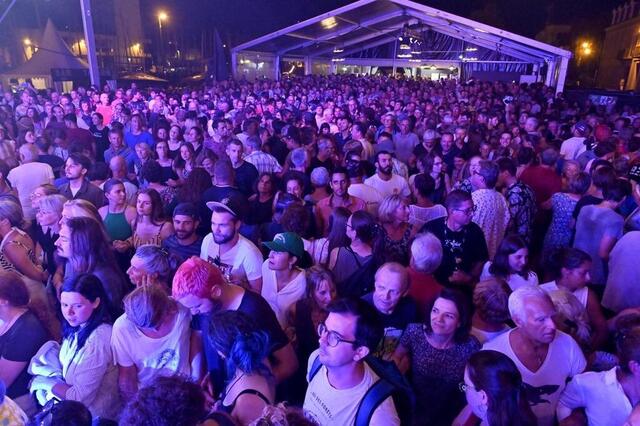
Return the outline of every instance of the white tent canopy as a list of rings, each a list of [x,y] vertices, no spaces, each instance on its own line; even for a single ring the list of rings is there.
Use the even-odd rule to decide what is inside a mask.
[[[50,87],[53,81],[52,76],[52,70],[88,70],[88,64],[83,60],[75,56],[64,41],[60,36],[51,20],[49,19],[45,28],[42,38],[37,44],[37,49],[29,60],[14,69],[4,73],[3,76],[6,79],[15,78],[19,79],[32,78],[37,78],[44,79],[45,83],[45,87]]]
[[[350,56],[376,47],[395,42],[403,28],[409,27],[413,31],[432,31],[462,41],[468,46],[473,46],[499,54],[499,60],[474,58],[475,62],[517,62],[531,64],[539,70],[546,66],[545,84],[557,87],[556,91],[562,91],[564,84],[571,52],[548,44],[408,0],[359,0],[347,5],[241,44],[232,48],[232,69],[236,72],[238,55],[247,52],[258,52],[272,56],[275,67],[274,71],[278,78],[280,60],[286,57],[304,60],[306,73],[311,73],[311,60],[335,61],[338,55],[341,60],[349,60]],[[455,60],[462,61],[456,54]]]

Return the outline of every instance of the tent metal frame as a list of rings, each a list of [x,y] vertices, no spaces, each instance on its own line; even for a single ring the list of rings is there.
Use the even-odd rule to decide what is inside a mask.
[[[535,69],[541,70],[546,64],[545,84],[556,88],[556,93],[564,89],[569,59],[573,56],[571,52],[533,39],[408,0],[359,0],[344,6],[297,23],[238,45],[231,49],[231,63],[234,76],[237,70],[237,58],[240,53],[258,52],[272,55],[275,61],[274,78],[280,78],[280,59],[284,57],[304,59],[306,74],[311,73],[312,60],[329,62],[337,55],[345,60],[345,65],[356,60],[347,56],[393,42],[405,25],[431,30],[482,48],[498,52],[513,59],[504,61],[478,60],[477,63],[522,63],[533,64]],[[357,58],[358,63],[372,65],[388,63],[390,59],[401,64],[396,58]],[[344,49],[339,54],[333,54],[335,48]],[[321,25],[328,20],[332,25]]]

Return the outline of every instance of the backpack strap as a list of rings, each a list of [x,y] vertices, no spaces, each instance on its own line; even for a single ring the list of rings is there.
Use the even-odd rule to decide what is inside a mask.
[[[355,419],[354,426],[368,426],[375,411],[387,398],[392,396],[395,388],[388,380],[380,379],[372,386],[371,386],[365,394],[360,403],[357,410]]]
[[[310,383],[317,374],[322,366],[322,364],[319,359],[319,355],[313,360],[311,368],[308,375],[308,382]]]

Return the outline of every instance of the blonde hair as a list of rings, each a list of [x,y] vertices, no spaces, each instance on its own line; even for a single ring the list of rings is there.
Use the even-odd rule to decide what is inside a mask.
[[[55,212],[59,216],[61,216],[64,205],[68,200],[63,195],[57,194],[47,195],[40,198],[37,202],[38,209],[41,210]]]
[[[591,329],[585,307],[582,304],[573,293],[563,289],[559,289],[550,292],[549,294],[558,314],[554,318],[554,322],[558,328],[575,338],[582,347],[589,345],[591,334]]]
[[[97,208],[91,202],[81,199],[72,199],[74,200],[69,200],[64,203],[63,208],[67,208],[72,217],[84,217],[96,220],[97,222],[102,223],[102,219],[99,213]]]
[[[378,218],[381,223],[386,223],[393,222],[395,212],[400,205],[404,203],[403,199],[400,195],[394,194],[383,199],[378,208]]]
[[[165,291],[158,286],[150,285],[146,285],[137,288],[127,295],[123,301],[124,309],[128,319],[140,328],[144,328],[157,327],[161,322],[164,316],[175,309],[175,303],[168,295]]]

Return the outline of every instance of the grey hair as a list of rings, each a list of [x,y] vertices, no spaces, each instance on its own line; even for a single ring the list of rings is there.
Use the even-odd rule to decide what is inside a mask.
[[[26,224],[24,220],[23,210],[20,204],[13,200],[5,197],[0,199],[0,220],[7,219],[11,225],[22,229]]]
[[[328,170],[323,167],[317,167],[312,170],[310,177],[311,183],[316,186],[327,186],[330,180],[330,176]]]
[[[422,234],[417,235],[412,243],[410,248],[411,252],[411,259],[412,265],[417,271],[429,274],[433,273],[439,266],[442,260],[443,254],[442,244],[438,238],[431,233],[427,232]]]
[[[530,285],[526,285],[513,291],[509,297],[508,304],[509,312],[511,317],[515,322],[515,318],[526,319],[525,305],[528,299],[535,298],[546,300],[553,305],[552,301],[547,293],[537,286]]]
[[[307,160],[308,155],[306,149],[304,148],[297,148],[291,151],[291,162],[297,167],[302,167],[305,163]]]
[[[61,216],[64,205],[67,201],[67,198],[60,194],[52,194],[40,198],[37,203],[39,209],[42,210],[55,212],[59,216]]]
[[[155,245],[142,245],[136,249],[134,256],[136,256],[144,262],[145,272],[148,274],[152,274],[156,273],[158,276],[158,280],[170,286],[172,275],[178,266],[178,262],[176,258],[170,254],[167,250]]]

